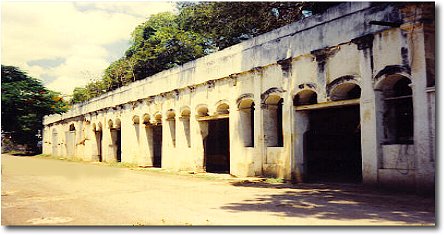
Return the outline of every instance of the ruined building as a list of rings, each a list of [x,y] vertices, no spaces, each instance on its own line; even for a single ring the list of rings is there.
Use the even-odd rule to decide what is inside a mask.
[[[47,116],[44,120],[43,153],[52,155],[81,158],[88,161],[125,162],[180,171],[209,172],[223,172],[238,176],[259,176],[284,178],[296,182],[319,181],[356,182],[415,190],[419,192],[433,191],[435,186],[435,87],[434,50],[435,32],[434,3],[377,3],[354,2],[337,5],[321,15],[315,15],[215,53],[133,83],[74,107],[64,114]]]

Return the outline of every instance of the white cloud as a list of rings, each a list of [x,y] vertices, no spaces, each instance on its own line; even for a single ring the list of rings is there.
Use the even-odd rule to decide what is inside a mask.
[[[149,15],[164,11],[174,11],[174,4],[170,2],[85,2],[78,3],[66,2],[47,2],[43,3],[31,2],[2,2],[2,64],[17,66],[28,72],[31,76],[42,79],[48,88],[67,94],[71,93],[75,86],[83,86],[92,78],[97,78],[109,64],[108,58],[114,58],[123,56],[112,54],[117,50],[107,50],[106,47],[122,40],[129,40],[132,30],[139,24],[146,20]],[[28,65],[28,61],[43,60],[52,60],[56,58],[63,58],[65,62],[54,67],[44,67],[36,65]],[[57,78],[52,81],[44,81],[44,75]]]

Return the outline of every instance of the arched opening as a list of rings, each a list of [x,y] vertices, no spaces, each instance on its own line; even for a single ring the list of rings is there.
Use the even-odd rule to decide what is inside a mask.
[[[354,83],[349,83],[347,82],[334,86],[330,92],[330,100],[334,101],[345,100],[355,99],[360,98],[361,94],[361,90],[360,86]]]
[[[162,166],[162,147],[163,143],[162,122],[162,116],[159,112],[154,115],[155,123],[152,127],[153,150],[153,166],[156,167],[161,168]]]
[[[383,114],[383,144],[413,144],[413,105],[411,83],[410,79],[401,75],[396,74],[387,77],[378,83],[377,90],[380,94],[380,101],[377,107]]]
[[[154,154],[153,133],[153,125],[152,125],[150,120],[151,118],[149,114],[145,113],[142,120],[144,125],[144,136],[143,141],[141,144],[143,151],[143,164],[146,164],[146,166],[153,166],[154,158]]]
[[[101,162],[103,161],[102,156],[102,125],[100,122],[96,125],[95,123],[92,125],[95,139],[95,152],[94,154],[97,161]]]
[[[133,124],[134,132],[136,136],[137,145],[139,145],[140,141],[140,117],[136,115],[134,116],[133,116],[132,120]]]
[[[217,105],[215,114],[213,116],[209,116],[207,106],[203,104],[197,106],[196,109],[198,123],[202,137],[204,152],[203,165],[206,172],[221,173],[230,173],[230,158],[229,135],[229,108],[228,104],[220,102],[221,103]]]
[[[66,150],[67,156],[72,157],[75,155],[76,139],[76,129],[74,124],[73,123],[69,125],[69,129],[65,134],[66,146]]]
[[[196,109],[196,113],[197,115],[195,116],[199,117],[202,117],[209,116],[208,111],[208,107],[205,105],[198,105]]]
[[[269,95],[264,101],[264,123],[265,141],[267,147],[283,147],[283,126],[282,113],[283,99],[278,95]]]
[[[361,90],[357,84],[346,82],[333,86],[329,93],[331,101],[339,101],[317,104],[317,95],[314,91],[308,90],[299,92],[294,98],[293,102],[296,110],[295,119],[295,126],[297,135],[299,139],[296,142],[298,148],[303,148],[303,151],[296,150],[303,162],[304,179],[308,181],[347,182],[361,182],[362,178],[361,133],[360,126],[360,110],[359,103],[354,100],[360,98]],[[352,100],[352,102],[343,102],[346,100]]]
[[[218,115],[229,114],[229,105],[226,103],[222,103],[218,105],[216,109],[216,111]]]
[[[245,147],[254,147],[254,112],[255,108],[254,107],[255,105],[253,100],[251,99],[244,99],[240,101],[239,106],[240,121],[239,126],[240,131],[243,138],[243,142]]]
[[[167,114],[167,119],[170,135],[170,141],[172,145],[172,147],[176,148],[176,116],[174,110],[171,109],[167,111],[166,116]]]
[[[120,119],[117,118],[115,121],[114,126],[112,120],[109,120],[108,122],[110,130],[112,143],[111,148],[112,156],[114,161],[115,160],[117,162],[121,162],[121,136],[121,123]]]
[[[183,107],[185,108],[182,108],[180,120],[181,120],[183,129],[184,136],[187,144],[187,147],[190,148],[191,146],[191,142],[190,123],[190,118],[191,112],[189,108],[187,107]]]
[[[317,100],[317,93],[311,90],[302,90],[296,94],[293,100],[293,105],[295,106],[306,105],[310,105],[318,103]]]

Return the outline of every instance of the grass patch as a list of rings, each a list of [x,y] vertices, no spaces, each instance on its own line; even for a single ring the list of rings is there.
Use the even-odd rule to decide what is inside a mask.
[[[273,184],[278,184],[285,183],[285,180],[282,178],[266,178],[264,182],[266,183]]]

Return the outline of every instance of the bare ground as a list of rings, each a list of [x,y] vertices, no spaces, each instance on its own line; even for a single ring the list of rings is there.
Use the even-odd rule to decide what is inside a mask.
[[[435,225],[435,199],[400,193],[377,191],[361,185],[329,184],[273,184],[261,182],[253,182],[224,175],[186,175],[167,173],[154,169],[123,168],[106,166],[102,164],[74,162],[28,157],[19,157],[2,154],[2,225],[166,225],[301,225],[305,226],[322,225],[364,225],[368,226],[391,225]]]

